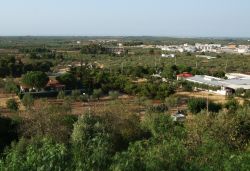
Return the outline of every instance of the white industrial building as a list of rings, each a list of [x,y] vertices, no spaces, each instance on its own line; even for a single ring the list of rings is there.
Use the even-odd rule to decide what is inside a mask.
[[[240,74],[236,73],[232,73],[230,74],[226,74],[226,75],[228,79],[222,79],[220,78],[203,75],[198,75],[191,77],[185,78],[185,80],[190,82],[202,84],[214,87],[221,87],[221,89],[216,91],[208,90],[211,92],[218,94],[224,95],[228,95],[234,93],[237,89],[241,89],[250,90],[250,75]]]

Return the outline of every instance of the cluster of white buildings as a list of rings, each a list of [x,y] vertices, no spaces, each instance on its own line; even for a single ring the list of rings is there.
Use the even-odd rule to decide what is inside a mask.
[[[162,51],[175,52],[180,52],[180,53],[184,52],[188,52],[192,53],[197,52],[205,52],[224,53],[233,53],[246,54],[250,53],[250,46],[248,45],[242,45],[236,46],[238,45],[231,44],[224,46],[223,46],[220,44],[205,44],[197,43],[194,45],[185,44],[183,45],[169,45],[171,46],[164,45],[160,45],[155,47],[158,48],[162,50]]]
[[[180,53],[185,52],[196,52],[197,48],[196,50],[195,46],[190,45],[186,44],[182,45],[170,45],[172,46],[162,45],[164,46],[160,45],[156,46],[156,48],[160,48],[162,51],[177,52],[182,52]]]

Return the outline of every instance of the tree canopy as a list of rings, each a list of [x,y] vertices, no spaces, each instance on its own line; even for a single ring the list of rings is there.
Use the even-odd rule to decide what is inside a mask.
[[[22,80],[21,80],[23,84],[32,88],[33,87],[37,89],[39,89],[44,88],[47,84],[49,80],[48,76],[44,73],[40,71],[31,71],[26,74],[22,76]]]

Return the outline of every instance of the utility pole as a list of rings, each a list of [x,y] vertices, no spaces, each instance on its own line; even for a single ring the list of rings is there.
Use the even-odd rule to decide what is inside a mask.
[[[123,65],[123,61],[121,64],[121,72],[123,75],[123,70],[124,66]]]
[[[196,69],[198,69],[198,65],[197,56],[196,54]]]
[[[228,56],[226,60],[225,73],[227,73],[228,60]]]
[[[156,67],[156,55],[155,57],[155,69]]]
[[[80,66],[80,79],[82,83],[83,77],[83,57],[81,55]]]
[[[207,99],[206,103],[207,111],[207,116],[209,116],[209,104],[208,95],[210,94],[207,94]]]

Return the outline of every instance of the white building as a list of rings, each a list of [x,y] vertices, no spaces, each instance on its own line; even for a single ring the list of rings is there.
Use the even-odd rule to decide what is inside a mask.
[[[196,52],[196,48],[193,46],[187,46],[183,48],[185,49],[184,50],[187,52],[191,52],[192,53]]]
[[[199,51],[206,52],[216,52],[221,48],[221,44],[204,44],[196,43],[195,46]]]
[[[162,57],[167,58],[175,58],[175,54],[162,54]]]
[[[238,53],[242,54],[250,52],[249,51],[249,46],[243,45],[239,45],[238,50],[237,48]]]
[[[184,49],[182,48],[178,48],[178,51],[181,53],[185,52],[184,51]]]
[[[228,73],[224,75],[229,79],[250,79],[250,75],[243,74],[239,73]]]
[[[193,77],[191,77],[185,78],[185,80],[190,82],[207,85],[213,87],[220,87],[220,90],[212,91],[214,90],[209,90],[209,92],[210,92],[222,95],[227,95],[233,93],[238,89],[241,89],[250,90],[250,75],[238,74],[233,73],[231,74],[227,74],[227,75],[229,79],[222,79],[220,78],[203,75],[197,75]]]

